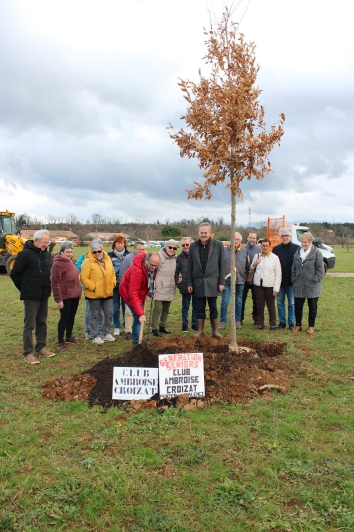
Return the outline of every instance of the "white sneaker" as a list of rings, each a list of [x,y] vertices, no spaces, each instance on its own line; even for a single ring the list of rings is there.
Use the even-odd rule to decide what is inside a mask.
[[[119,336],[120,334],[120,329],[119,328],[115,328],[114,330],[114,334],[115,336]]]
[[[114,336],[112,334],[108,334],[103,337],[103,341],[107,341],[114,342],[115,340]]]
[[[104,343],[104,340],[99,336],[95,337],[92,341],[94,343],[98,345],[100,345]]]

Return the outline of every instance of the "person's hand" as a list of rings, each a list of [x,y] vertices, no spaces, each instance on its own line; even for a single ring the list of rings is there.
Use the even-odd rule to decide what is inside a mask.
[[[278,292],[274,291],[273,292],[273,297],[276,297],[278,294]]]
[[[146,321],[146,317],[144,313],[143,315],[139,316],[139,320],[140,324],[141,324]]]
[[[188,286],[187,288],[189,293],[192,293],[193,291],[193,287],[192,286]]]
[[[178,284],[182,283],[182,277],[179,277],[177,283]]]
[[[58,303],[58,309],[62,309],[64,306],[64,305],[63,301],[62,301]]]
[[[259,257],[258,259],[255,259],[257,260],[253,263],[253,267],[258,266],[256,265],[260,264],[261,261]]]
[[[224,289],[224,285],[219,285],[218,289],[219,287],[219,292],[222,292]]]

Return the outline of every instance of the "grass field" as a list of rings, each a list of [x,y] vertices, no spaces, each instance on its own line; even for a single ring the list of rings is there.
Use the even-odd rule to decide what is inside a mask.
[[[275,393],[235,406],[220,404],[193,412],[181,412],[171,408],[161,415],[155,411],[143,411],[129,417],[120,409],[89,408],[85,402],[61,403],[43,400],[40,394],[43,382],[57,376],[87,369],[106,356],[118,356],[132,347],[122,336],[113,344],[98,346],[86,341],[51,359],[42,359],[38,367],[23,363],[21,344],[23,310],[19,295],[8,276],[0,276],[2,299],[0,310],[2,336],[0,394],[0,421],[1,431],[0,454],[0,530],[29,532],[50,530],[143,532],[226,531],[354,531],[354,360],[354,278],[324,278],[315,335],[308,337],[305,332],[294,336],[285,329],[271,335],[269,331],[253,331],[249,315],[238,337],[286,341],[289,366],[294,368],[294,386],[285,396]],[[336,246],[337,264],[335,271],[354,272],[353,254]],[[55,349],[58,309],[50,299],[48,348]],[[169,324],[174,334],[180,331],[180,298],[173,305]],[[79,308],[74,334],[83,339],[83,300]]]

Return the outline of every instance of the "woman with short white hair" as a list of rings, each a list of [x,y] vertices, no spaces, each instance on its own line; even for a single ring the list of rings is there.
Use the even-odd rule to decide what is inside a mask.
[[[173,239],[166,242],[164,247],[158,254],[160,257],[160,265],[155,280],[154,303],[154,308],[152,318],[152,334],[155,336],[160,336],[160,333],[169,334],[171,331],[166,328],[166,325],[172,300],[176,299],[176,285],[175,281],[176,261],[177,260],[176,253],[179,246],[178,242]]]
[[[301,247],[295,252],[291,272],[291,281],[293,285],[293,289],[295,301],[295,316],[296,324],[293,332],[296,333],[302,331],[302,324],[303,308],[305,300],[307,299],[309,311],[308,320],[308,334],[313,334],[314,330],[317,313],[318,299],[322,292],[322,280],[324,276],[324,268],[322,255],[318,249],[312,244],[313,236],[310,232],[305,232],[301,238]]]

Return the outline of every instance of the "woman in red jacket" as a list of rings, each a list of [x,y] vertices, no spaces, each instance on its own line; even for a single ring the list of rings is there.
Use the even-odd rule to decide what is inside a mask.
[[[80,344],[79,340],[72,336],[72,332],[75,318],[82,290],[78,272],[73,257],[73,246],[72,242],[66,241],[61,244],[59,254],[55,256],[51,272],[51,279],[54,298],[60,311],[60,319],[58,325],[58,350],[66,350],[65,343]],[[66,334],[64,343],[64,333]]]

